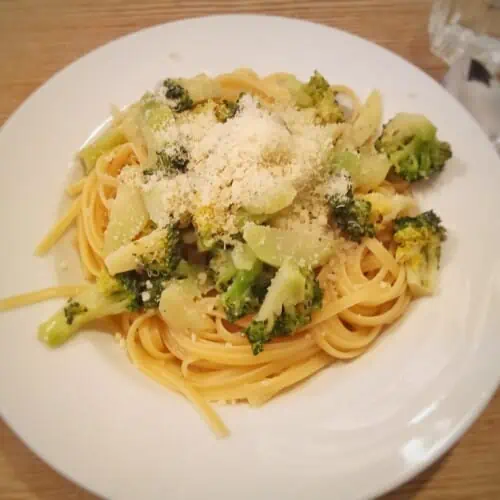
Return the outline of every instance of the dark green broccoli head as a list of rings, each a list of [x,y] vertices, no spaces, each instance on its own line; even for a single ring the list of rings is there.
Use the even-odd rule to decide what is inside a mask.
[[[155,174],[160,174],[164,176],[169,177],[185,172],[189,161],[189,154],[186,148],[181,145],[177,145],[173,148],[165,148],[156,152],[156,164],[154,168],[148,168],[143,170],[143,175],[147,178]]]
[[[426,237],[432,236],[437,238],[442,242],[446,237],[446,229],[442,226],[440,217],[432,210],[430,210],[413,217],[402,217],[395,220],[394,225],[394,233],[399,235],[398,238],[402,235],[409,234],[410,231],[414,231]]]
[[[301,268],[291,260],[287,260],[279,269],[268,287],[267,292],[258,313],[245,331],[251,345],[254,354],[261,352],[264,344],[275,338],[290,335],[301,327],[310,323],[312,314],[315,309],[321,308],[323,292],[313,271]]]
[[[254,294],[252,287],[257,281],[262,269],[262,263],[257,260],[251,270],[238,270],[236,273],[232,282],[225,292],[221,294],[220,299],[228,320],[232,322],[248,314],[255,312],[261,304],[258,296]]]
[[[245,335],[246,335],[251,345],[253,354],[258,355],[264,349],[264,344],[270,340],[270,335],[268,329],[267,323],[264,321],[252,321],[245,331]]]
[[[66,321],[67,325],[72,325],[75,317],[88,311],[88,308],[84,306],[78,302],[70,298],[64,308],[64,314]]]
[[[173,275],[181,259],[181,236],[178,224],[171,224],[167,229],[167,233],[160,248],[150,253],[145,253],[138,257],[140,264],[140,271],[145,273],[150,278],[162,277],[164,279]]]
[[[422,115],[405,113],[399,113],[384,126],[383,133],[376,143],[376,148],[380,151],[386,153],[394,168],[395,173],[408,182],[414,182],[422,179],[426,179],[442,171],[447,160],[453,156],[449,143],[437,140],[437,131],[433,124]]]
[[[211,277],[215,284],[216,290],[220,292],[225,291],[234,277],[238,270],[236,269],[229,251],[217,247],[212,253],[209,264],[209,266]]]
[[[396,252],[396,260],[405,266],[409,286],[413,294],[417,296],[431,294],[434,290],[436,285],[441,253],[441,243],[446,237],[446,230],[441,224],[440,218],[431,210],[414,217],[403,217],[395,220],[394,227],[394,240],[397,245]]]
[[[189,95],[188,91],[181,85],[173,79],[166,79],[163,83],[163,88],[166,99],[167,98],[169,105],[173,110],[177,112],[181,112],[192,108],[194,103]]]
[[[135,271],[135,270],[117,274],[115,277],[122,285],[127,290],[132,294],[134,298],[129,304],[128,309],[134,311],[145,309],[157,308],[159,304],[160,298],[166,283],[170,277],[160,275],[153,277],[148,276],[148,274],[142,271]]]
[[[363,237],[373,237],[375,234],[375,229],[371,219],[371,202],[364,200],[355,198],[351,186],[346,194],[337,194],[329,198],[329,202],[333,218],[337,225],[346,236],[353,241],[360,242]]]

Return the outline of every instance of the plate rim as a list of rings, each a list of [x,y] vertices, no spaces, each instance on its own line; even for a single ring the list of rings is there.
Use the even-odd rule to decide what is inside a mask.
[[[81,54],[69,63],[53,73],[30,93],[8,116],[0,128],[0,134],[5,130],[11,127],[14,119],[24,108],[32,102],[43,89],[52,84],[54,80],[71,71],[74,66],[91,57],[96,53],[114,44],[118,44],[124,39],[130,39],[140,35],[144,32],[165,29],[172,25],[188,23],[197,20],[224,18],[253,19],[264,18],[301,24],[305,24],[340,33],[344,36],[353,38],[375,46],[393,58],[398,59],[411,67],[435,85],[442,89],[440,83],[414,63],[408,60],[384,46],[361,36],[339,28],[317,22],[290,16],[250,13],[237,14],[213,14],[196,16],[154,24],[122,35]],[[491,381],[491,390],[482,393],[481,397],[476,400],[477,404],[461,417],[453,428],[446,432],[446,437],[434,449],[427,452],[424,460],[406,466],[404,470],[398,472],[391,481],[386,480],[384,487],[373,492],[374,496],[382,495],[397,488],[423,472],[434,464],[455,445],[484,411],[495,395],[500,385],[500,369],[495,380]],[[67,480],[90,492],[99,497],[100,493],[67,473],[58,465],[47,459],[44,452],[31,445],[16,428],[14,423],[0,410],[1,416],[9,429],[26,447],[52,469]],[[455,98],[455,103],[459,105],[467,114],[471,121],[478,125],[477,121],[463,105]]]

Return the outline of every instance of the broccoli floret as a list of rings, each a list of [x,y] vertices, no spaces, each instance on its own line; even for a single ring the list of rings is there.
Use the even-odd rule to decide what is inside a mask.
[[[39,326],[38,333],[39,339],[48,345],[54,347],[62,344],[81,328],[90,322],[106,316],[119,314],[136,307],[136,295],[118,280],[104,273],[98,279],[97,283],[89,286],[78,295],[68,300],[67,304],[46,321]]]
[[[164,280],[169,279],[175,271],[181,259],[181,250],[182,244],[181,236],[178,224],[172,224],[166,228],[166,234],[159,245],[155,246],[154,251],[141,254],[136,257],[140,264],[138,271],[145,274],[150,278],[161,278]]]
[[[238,271],[235,266],[232,259],[231,254],[228,250],[216,249],[213,253],[209,263],[210,274],[215,284],[216,290],[220,292],[225,291]]]
[[[194,103],[189,94],[187,90],[181,85],[173,79],[166,79],[163,83],[163,91],[169,105],[173,110],[177,112],[181,112],[192,108]]]
[[[262,263],[256,260],[251,270],[238,270],[235,275],[230,285],[225,292],[221,294],[220,299],[228,320],[233,322],[240,318],[257,310],[260,304],[259,297],[253,293],[253,286],[256,282],[262,270]]]
[[[185,147],[181,145],[177,145],[173,148],[165,148],[156,152],[156,163],[155,168],[148,168],[143,170],[143,176],[148,177],[156,173],[160,173],[166,176],[173,176],[185,172],[189,161],[189,154]]]
[[[261,307],[254,319],[244,332],[251,344],[254,355],[259,354],[263,349],[264,344],[273,338],[288,335],[311,321],[312,312],[316,309],[321,308],[323,292],[312,270],[301,269],[293,260],[288,259],[279,269],[269,287]]]
[[[394,220],[394,240],[397,244],[396,253],[396,260],[404,265],[406,269],[408,284],[413,294],[419,296],[432,294],[436,287],[441,251],[441,243],[446,237],[446,230],[441,224],[440,218],[431,210],[414,217],[404,217]]]
[[[344,115],[336,99],[336,94],[331,88],[327,80],[316,70],[313,75],[307,83],[302,85],[300,89],[295,94],[295,99],[296,103],[299,108],[316,108],[316,120],[321,123],[337,123],[345,120]]]
[[[214,110],[214,114],[218,121],[223,123],[232,118],[241,111],[241,101],[242,97],[247,93],[241,92],[238,97],[236,101],[232,101],[224,99],[218,102]],[[261,103],[258,103],[259,108]]]
[[[224,229],[213,222],[217,219],[217,212],[215,207],[211,205],[207,205],[199,208],[193,213],[192,222],[196,232],[197,240],[197,245],[200,251],[208,251],[214,248],[220,240],[224,233]]]
[[[230,119],[234,117],[239,110],[239,106],[237,100],[236,102],[227,100],[223,100],[218,102],[214,110],[215,117],[218,121],[223,123]]]
[[[376,142],[376,149],[387,154],[396,174],[408,182],[412,182],[428,178],[442,171],[447,160],[453,155],[449,143],[441,141],[437,138],[437,129],[427,118],[419,114],[399,113],[385,125],[381,136]]]
[[[337,225],[349,239],[357,242],[361,241],[362,237],[373,237],[375,234],[374,226],[370,219],[371,213],[371,202],[356,198],[353,193],[352,187],[350,187],[346,194],[337,194],[329,198],[329,202],[333,218]]]

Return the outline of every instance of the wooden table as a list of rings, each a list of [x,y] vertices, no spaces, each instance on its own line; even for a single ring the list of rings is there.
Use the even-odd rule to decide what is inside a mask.
[[[350,31],[388,48],[419,66],[439,80],[446,70],[442,63],[429,52],[426,26],[431,2],[423,0],[199,0],[146,0],[142,2],[127,0],[0,0],[0,67],[3,76],[0,80],[0,124],[4,121],[35,89],[59,70],[83,54],[115,38],[148,26],[182,18],[218,13],[255,12],[303,18]],[[464,437],[443,459],[412,481],[385,497],[389,499],[414,497],[420,499],[500,499],[500,393],[497,394],[485,412]],[[90,499],[95,497],[60,476],[33,454],[4,424],[0,422],[0,499]]]

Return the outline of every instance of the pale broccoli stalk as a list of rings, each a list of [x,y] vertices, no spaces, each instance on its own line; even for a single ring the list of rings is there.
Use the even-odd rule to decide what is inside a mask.
[[[175,123],[175,119],[174,114],[170,106],[163,101],[157,96],[148,92],[141,98],[138,108],[139,126],[147,144],[148,156],[144,171],[145,177],[157,172],[172,175],[185,170],[189,159],[186,149],[177,146],[173,146],[166,143],[164,132]]]
[[[446,230],[441,224],[440,218],[431,210],[414,217],[403,217],[395,220],[394,227],[394,240],[397,244],[396,255],[396,260],[405,266],[408,284],[412,293],[416,296],[429,295],[435,291],[440,260],[441,250],[441,243],[446,237]]]
[[[143,96],[139,102],[139,112],[144,125],[154,132],[162,132],[172,124],[175,122],[174,114],[169,106],[159,98],[153,94],[148,92]]]
[[[365,200],[356,198],[353,193],[351,186],[346,194],[337,194],[329,198],[329,202],[333,219],[336,224],[346,237],[359,243],[363,237],[373,237],[375,234],[375,229],[371,219],[371,203]]]
[[[254,355],[259,354],[263,349],[264,344],[276,337],[289,335],[299,328],[310,322],[312,311],[321,307],[323,294],[313,271],[301,269],[292,259],[287,259],[277,272],[268,289],[261,307],[250,325],[246,328],[245,333],[251,344]]]
[[[119,314],[128,310],[135,310],[138,306],[135,293],[118,280],[104,273],[98,280],[96,284],[91,285],[75,297],[69,299],[65,306],[58,311],[46,321],[39,326],[38,333],[39,339],[52,348],[58,346],[69,340],[74,333],[90,322],[106,316]]]
[[[317,121],[321,123],[337,123],[345,120],[344,115],[341,108],[336,100],[336,94],[331,88],[328,82],[319,72],[315,71],[313,75],[307,83],[302,85],[298,91],[294,94],[295,102],[299,108],[315,108]]]
[[[116,147],[127,142],[127,139],[120,128],[112,127],[89,144],[82,148],[78,155],[84,166],[85,174],[89,174],[94,167],[99,157]]]
[[[230,285],[224,293],[220,295],[220,300],[229,321],[233,322],[242,317],[255,311],[259,307],[260,303],[258,295],[253,290],[253,286],[258,283],[258,278],[262,271],[263,267],[261,262],[256,260],[251,270],[238,270],[235,275]]]
[[[437,138],[437,129],[424,115],[405,113],[399,113],[384,126],[383,133],[376,143],[376,149],[387,154],[396,174],[408,182],[412,182],[428,178],[442,171],[447,160],[453,155],[449,143],[441,141]]]
[[[230,251],[221,249],[218,249],[214,251],[209,263],[210,273],[215,284],[216,290],[220,292],[225,291],[238,271],[234,264]]]

